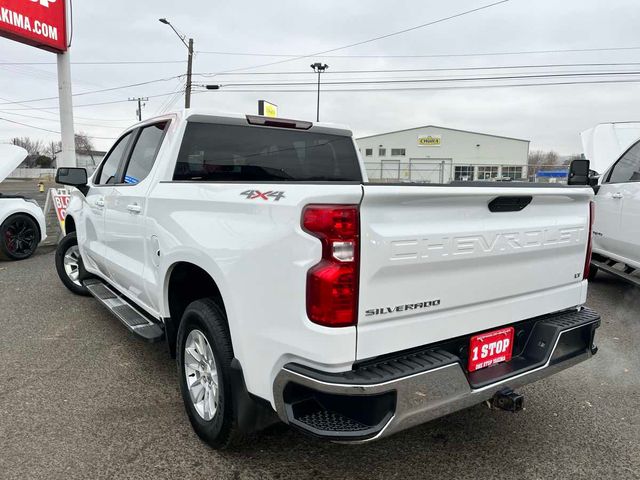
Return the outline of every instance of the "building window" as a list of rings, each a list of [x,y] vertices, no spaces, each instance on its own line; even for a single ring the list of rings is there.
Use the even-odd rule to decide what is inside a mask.
[[[502,178],[507,177],[513,180],[518,180],[522,179],[523,167],[521,166],[502,166]]]
[[[498,177],[499,166],[478,166],[478,180],[490,180]]]
[[[474,181],[474,166],[468,166],[455,166],[455,181]]]
[[[386,148],[379,148],[379,153],[377,154],[381,157],[387,156],[386,155]]]
[[[372,148],[369,148],[365,149],[365,157],[366,155],[368,157],[373,156],[373,150]]]
[[[406,154],[406,149],[402,148],[403,149],[397,148],[393,149],[391,149],[391,156],[405,156]]]

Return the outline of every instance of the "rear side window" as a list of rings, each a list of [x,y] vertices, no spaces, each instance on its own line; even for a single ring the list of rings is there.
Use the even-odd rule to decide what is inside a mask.
[[[246,182],[257,181],[361,181],[362,177],[353,141],[348,137],[294,130],[257,127],[220,125],[205,123],[188,123],[174,173],[174,180]]]
[[[129,184],[137,184],[146,178],[153,166],[164,136],[164,132],[168,122],[157,123],[143,128],[133,149],[124,178],[124,183]]]
[[[97,184],[100,185],[112,184],[116,183],[116,174],[119,166],[128,148],[129,141],[131,137],[131,132],[129,132],[119,140],[116,145],[107,156],[103,162]]]
[[[608,183],[640,182],[640,143],[637,143],[623,155],[623,156],[615,165],[608,180]]]

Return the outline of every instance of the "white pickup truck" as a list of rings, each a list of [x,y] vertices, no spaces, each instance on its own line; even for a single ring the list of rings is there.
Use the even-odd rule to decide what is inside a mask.
[[[377,439],[486,400],[504,409],[519,410],[523,398],[512,390],[588,359],[595,353],[594,336],[600,316],[584,306],[587,294],[586,268],[590,263],[591,187],[497,183],[434,185],[370,185],[350,130],[334,125],[243,115],[218,115],[189,110],[148,120],[125,131],[90,180],[83,169],[59,168],[57,182],[76,187],[67,211],[66,236],[57,249],[56,262],[61,279],[72,292],[94,295],[136,335],[152,341],[165,338],[177,361],[181,390],[190,421],[199,436],[217,449],[227,446],[246,432],[256,430],[279,419],[308,434],[339,442],[361,442]]]

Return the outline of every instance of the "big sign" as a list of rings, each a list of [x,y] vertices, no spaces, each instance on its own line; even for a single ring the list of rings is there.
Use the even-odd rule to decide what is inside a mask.
[[[54,52],[62,52],[67,50],[65,0],[0,0],[0,35],[23,43]]]

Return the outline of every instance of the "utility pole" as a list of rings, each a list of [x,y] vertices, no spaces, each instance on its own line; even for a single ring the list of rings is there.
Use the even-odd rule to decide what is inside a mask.
[[[313,70],[318,73],[317,102],[317,122],[319,122],[320,95],[320,91],[321,73],[325,72],[329,67],[327,64],[323,64],[318,62],[310,65]]]
[[[194,51],[194,43],[193,38],[189,38],[187,43],[186,39],[186,35],[179,33],[177,29],[165,18],[160,18],[159,21],[164,24],[168,25],[176,34],[187,48],[188,50],[188,56],[186,80],[185,97],[185,108],[190,108],[191,104],[192,78],[192,70]]]
[[[191,104],[192,77],[193,50],[194,42],[192,38],[189,38],[188,45],[188,55],[187,76],[185,96],[185,108],[190,108]]]
[[[149,100],[148,97],[133,97],[128,99],[130,101],[135,101],[138,103],[138,107],[136,111],[136,114],[138,118],[138,121],[142,121],[142,108],[147,104],[141,103]]]

